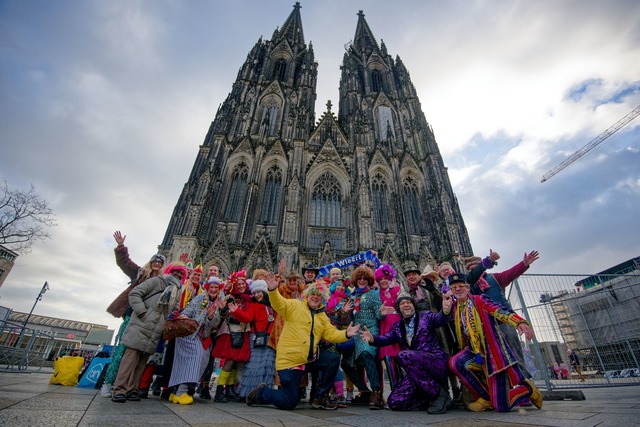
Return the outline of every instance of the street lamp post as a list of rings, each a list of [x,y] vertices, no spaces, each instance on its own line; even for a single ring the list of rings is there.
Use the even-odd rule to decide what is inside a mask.
[[[26,326],[36,306],[38,301],[42,300],[42,298],[44,294],[49,288],[48,282],[45,281],[45,282],[33,305],[31,310],[28,315],[23,325],[23,329],[27,327]]]

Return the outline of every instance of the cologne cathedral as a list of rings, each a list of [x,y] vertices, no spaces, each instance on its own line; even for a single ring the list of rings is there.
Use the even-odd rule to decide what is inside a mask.
[[[305,43],[299,2],[282,25],[275,30],[270,40],[259,39],[248,54],[226,99],[220,106],[199,150],[189,178],[179,198],[159,249],[173,260],[186,251],[198,262],[216,262],[225,274],[245,266],[249,272],[258,267],[276,271],[280,259],[286,260],[288,270],[310,265],[321,266],[366,250],[375,250],[380,260],[391,264],[400,270],[452,259],[455,255],[471,255],[472,251],[467,232],[431,127],[425,117],[408,71],[398,55],[393,59],[382,40],[379,45],[362,12],[358,13],[354,39],[347,45],[341,66],[338,112],[334,114],[331,101],[326,103],[326,110],[317,117],[315,110],[316,100],[317,67],[312,44]]]

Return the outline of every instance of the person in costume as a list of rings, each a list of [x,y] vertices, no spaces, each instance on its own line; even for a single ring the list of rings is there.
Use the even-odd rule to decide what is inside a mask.
[[[224,320],[219,329],[215,346],[212,353],[217,359],[225,359],[218,380],[218,384],[214,398],[214,402],[225,403],[231,401],[241,401],[234,391],[236,372],[234,368],[234,363],[246,363],[250,358],[249,325],[238,320],[229,314],[230,304],[234,305],[246,312],[251,304],[251,295],[248,291],[246,270],[242,268],[240,271],[229,273],[225,289],[226,299],[226,308],[223,312]],[[232,332],[235,340],[232,340]]]
[[[131,279],[129,286],[107,307],[107,312],[117,318],[122,317],[123,320],[115,339],[116,344],[111,355],[111,361],[107,370],[103,384],[101,388],[101,397],[112,397],[111,389],[117,375],[121,360],[125,350],[125,346],[120,343],[123,334],[129,322],[132,311],[129,304],[128,297],[131,290],[151,277],[155,277],[162,273],[162,269],[166,262],[164,255],[158,253],[152,256],[150,260],[142,268],[130,259],[128,249],[124,244],[126,237],[119,231],[115,231],[113,236],[118,246],[114,249],[117,266]]]
[[[377,367],[377,348],[372,346],[366,341],[357,336],[354,339],[354,348],[343,353],[341,367],[354,384],[361,391],[361,395],[353,399],[352,404],[368,404],[371,409],[384,409],[384,403],[381,390],[381,382]],[[365,326],[374,334],[379,334],[379,321],[395,309],[391,306],[383,306],[379,292],[372,289],[375,280],[373,271],[364,265],[353,271],[352,280],[355,286],[353,293],[353,322],[358,325]],[[370,387],[368,387],[359,367],[364,367]]]
[[[315,267],[314,267],[310,264],[309,263],[306,267],[302,268],[302,273],[304,280],[305,284],[307,285],[315,283],[315,281],[319,273],[319,269]]]
[[[121,361],[112,392],[112,402],[139,401],[138,387],[149,356],[155,352],[163,331],[164,323],[168,315],[179,306],[180,290],[186,278],[186,267],[181,263],[171,263],[165,270],[163,275],[151,278],[132,289],[129,295],[129,302],[133,312],[129,323],[123,334],[121,342],[126,348]]]
[[[179,318],[190,318],[198,321],[199,327],[193,334],[175,339],[175,352],[169,384],[171,388],[177,387],[175,394],[171,394],[169,400],[173,403],[186,405],[193,403],[193,393],[208,364],[212,346],[211,334],[221,322],[219,310],[225,305],[218,299],[220,283],[219,279],[209,280],[204,291],[191,300],[180,314]]]
[[[267,345],[268,340],[276,315],[269,301],[267,285],[265,281],[261,279],[251,281],[250,288],[252,296],[252,303],[244,310],[233,304],[229,304],[229,311],[236,320],[251,325],[251,330],[249,337],[251,347],[249,360],[244,366],[240,383],[235,390],[238,395],[244,399],[250,391],[263,382],[269,387],[273,386],[275,374],[275,350]]]
[[[499,305],[484,295],[471,295],[471,286],[467,283],[465,274],[454,274],[449,279],[452,293],[456,300],[453,311],[456,333],[461,350],[449,359],[450,368],[473,395],[476,400],[467,405],[470,410],[480,412],[493,408],[500,412],[509,412],[511,408],[529,400],[538,408],[542,408],[543,400],[541,394],[532,381],[525,376],[513,352],[499,328],[499,323],[506,323],[515,328],[529,340],[534,336],[533,330],[523,318]]]
[[[272,404],[281,409],[294,409],[299,401],[299,389],[303,376],[315,371],[319,373],[316,395],[312,403],[313,408],[335,410],[338,404],[327,397],[340,363],[340,357],[335,353],[324,351],[318,345],[321,339],[336,343],[346,341],[357,333],[360,327],[351,325],[344,331],[337,330],[331,323],[325,312],[323,301],[329,298],[329,291],[323,283],[314,283],[305,289],[304,300],[286,299],[277,291],[278,285],[274,275],[270,274],[267,280],[270,301],[276,311],[285,321],[283,332],[279,340],[276,355],[276,368],[280,377],[281,387],[278,391],[268,387],[262,383],[247,395],[246,402],[250,406],[258,404]]]
[[[448,371],[448,355],[440,343],[436,330],[450,320],[452,303],[450,296],[443,296],[442,310],[437,313],[430,311],[417,312],[414,298],[406,292],[400,292],[396,302],[396,309],[401,315],[401,320],[397,321],[387,333],[379,335],[374,335],[365,327],[360,332],[360,337],[365,341],[376,347],[384,348],[391,345],[399,345],[401,349],[397,356],[398,364],[405,370],[406,374],[391,392],[387,400],[388,407],[393,410],[406,411],[427,408],[430,414],[440,414],[445,412],[450,399],[446,386]]]
[[[383,307],[395,307],[398,295],[402,287],[395,283],[396,272],[390,265],[384,264],[377,268],[374,273],[375,280],[378,284],[379,292]],[[393,390],[402,377],[402,370],[399,365],[396,357],[400,350],[399,344],[391,344],[386,346],[378,348],[378,359],[385,364],[387,375],[391,389]],[[402,318],[395,308],[392,311],[388,310],[386,315],[379,323],[379,334],[383,335],[390,331],[395,323]]]

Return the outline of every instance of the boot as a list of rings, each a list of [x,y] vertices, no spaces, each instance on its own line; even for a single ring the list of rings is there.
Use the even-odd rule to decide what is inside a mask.
[[[211,396],[208,384],[204,384],[200,390],[199,393],[200,398],[202,399],[211,400]]]
[[[441,388],[438,396],[431,404],[427,410],[428,414],[442,414],[446,412],[447,408],[451,401],[451,399],[448,392],[445,388]]]
[[[241,402],[242,400],[239,396],[235,394],[234,389],[234,385],[228,385],[226,386],[225,397],[228,402]]]
[[[224,390],[224,386],[219,384],[216,388],[216,392],[214,398],[214,402],[221,403],[227,403],[228,401],[225,396]]]

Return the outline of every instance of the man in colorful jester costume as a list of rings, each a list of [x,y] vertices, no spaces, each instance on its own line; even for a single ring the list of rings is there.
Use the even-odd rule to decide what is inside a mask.
[[[448,295],[443,296],[443,307],[441,311],[436,313],[429,310],[417,313],[415,299],[408,293],[403,291],[398,296],[396,303],[396,311],[401,314],[402,319],[396,322],[390,331],[383,335],[373,336],[365,326],[360,333],[360,337],[372,346],[381,347],[393,344],[399,344],[401,349],[397,356],[400,365],[405,371],[407,375],[400,381],[392,391],[387,400],[388,407],[393,410],[406,411],[427,408],[430,414],[440,414],[445,412],[450,398],[445,386],[448,373],[447,365],[449,356],[442,347],[437,336],[436,328],[445,324],[451,317],[452,298]]]
[[[500,412],[507,412],[529,399],[537,408],[541,408],[543,403],[542,395],[531,380],[526,378],[504,336],[499,329],[499,323],[507,323],[514,327],[529,340],[535,335],[525,319],[495,303],[484,295],[471,295],[469,285],[464,274],[454,274],[449,278],[451,291],[456,299],[454,314],[456,334],[462,350],[449,359],[449,366],[477,400],[469,404],[468,408],[476,413],[493,408]]]

